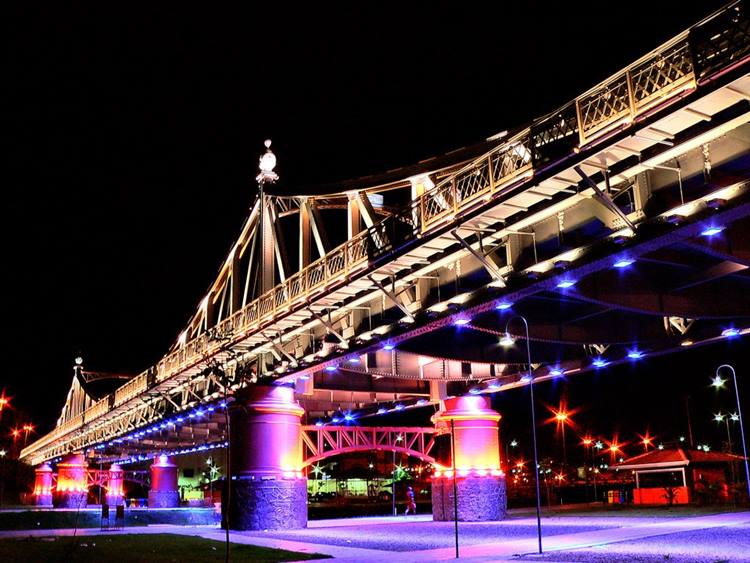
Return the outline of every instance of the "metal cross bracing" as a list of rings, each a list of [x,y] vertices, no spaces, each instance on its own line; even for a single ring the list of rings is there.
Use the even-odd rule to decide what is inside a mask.
[[[304,466],[310,465],[323,459],[337,455],[355,452],[383,450],[406,454],[434,464],[435,459],[431,454],[435,441],[436,430],[431,427],[360,427],[338,426],[302,426],[302,437]]]
[[[216,362],[232,373],[236,365],[252,365],[246,379],[263,376],[296,382],[302,399],[315,393],[321,382],[303,378],[342,361],[347,355],[375,350],[377,340],[390,339],[396,344],[451,325],[459,309],[480,301],[471,314],[486,313],[500,297],[515,302],[555,291],[556,282],[569,270],[581,279],[593,279],[623,252],[657,262],[656,253],[699,245],[697,229],[711,213],[729,225],[746,217],[747,188],[741,175],[733,182],[711,183],[711,171],[736,168],[749,149],[750,85],[746,5],[736,1],[568,104],[510,136],[488,141],[487,151],[479,157],[410,169],[405,176],[350,184],[342,192],[284,198],[266,194],[255,202],[239,237],[189,325],[166,356],[155,367],[129,381],[112,394],[62,421],[52,432],[24,450],[21,456],[36,463],[65,451],[88,447],[223,393],[222,381],[206,375],[208,362]],[[653,307],[619,295],[613,304],[593,291],[582,291],[574,300],[624,310],[699,319],[683,306]],[[299,217],[298,271],[292,275],[280,222],[293,216]],[[346,209],[345,243],[332,248],[323,214]],[[691,272],[700,287],[710,278],[738,282],[742,271],[710,264],[705,272]],[[730,262],[739,263],[735,252],[704,245],[703,254],[723,255]],[[719,46],[704,39],[709,32],[723,38]],[[601,227],[595,236],[585,234],[591,223]],[[726,201],[726,208],[715,210],[714,200]],[[586,263],[585,271],[565,268]],[[703,177],[688,189],[682,184]]]

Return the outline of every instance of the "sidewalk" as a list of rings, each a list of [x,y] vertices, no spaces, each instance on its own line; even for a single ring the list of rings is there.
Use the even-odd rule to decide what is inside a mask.
[[[750,525],[750,511],[703,516],[680,518],[648,522],[636,517],[630,526],[624,517],[617,526],[587,531],[554,535],[543,537],[543,548],[546,553],[590,547],[677,533],[731,526]],[[364,561],[381,561],[389,563],[444,560],[455,559],[454,547],[413,551],[393,551],[333,545],[309,541],[298,541],[264,536],[257,533],[230,532],[230,542],[238,544],[246,544],[283,549],[305,553],[322,553],[343,562],[360,563]],[[111,534],[174,534],[196,536],[224,542],[225,532],[214,526],[192,526],[152,525],[145,527],[128,528],[121,532],[103,531],[96,529],[79,529],[8,531],[0,531],[0,538],[18,538],[32,536],[71,536],[75,533],[79,536]],[[537,537],[526,538],[464,546],[460,548],[461,561],[510,561],[514,556],[537,553]],[[328,528],[332,530],[339,527],[390,525],[404,523],[403,534],[410,533],[409,522],[428,522],[432,519],[428,514],[405,521],[400,517],[377,517],[310,521],[310,528],[317,529],[322,533]],[[565,561],[565,555],[561,553],[561,561]],[[590,516],[581,519],[591,521]]]

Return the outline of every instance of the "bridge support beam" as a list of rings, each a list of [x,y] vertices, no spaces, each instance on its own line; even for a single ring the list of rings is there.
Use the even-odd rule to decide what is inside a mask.
[[[70,508],[86,507],[88,494],[87,485],[87,464],[83,453],[72,453],[65,456],[62,461],[58,464],[58,476],[56,490],[53,496],[53,503],[55,507]]]
[[[161,455],[151,464],[151,488],[148,495],[148,504],[149,508],[170,508],[179,506],[179,499],[177,465],[173,462],[171,458],[165,455]]]
[[[116,506],[124,503],[124,492],[123,488],[124,482],[124,474],[120,465],[113,463],[110,467],[108,473],[106,500],[108,505]]]
[[[45,463],[35,469],[34,498],[34,505],[42,507],[49,507],[53,506],[53,495],[52,491],[53,483],[53,471],[49,464]]]
[[[293,388],[282,386],[251,386],[238,395],[231,411],[231,446],[230,450],[232,473],[228,520],[230,529],[243,530],[304,528],[307,524],[307,482],[301,470],[302,464],[301,418],[305,410],[295,401]]]
[[[456,491],[458,499],[458,519],[462,521],[494,521],[503,519],[506,515],[507,505],[505,476],[500,468],[500,452],[498,430],[499,413],[491,409],[488,397],[467,396],[445,400],[442,409],[434,415],[432,419],[439,433],[449,434],[453,431],[455,458],[449,470],[441,471],[433,478],[432,489],[433,519],[437,521],[453,520],[454,516],[454,490],[453,471],[456,471]]]

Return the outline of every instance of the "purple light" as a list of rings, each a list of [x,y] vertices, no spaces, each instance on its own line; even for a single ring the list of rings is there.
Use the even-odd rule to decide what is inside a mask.
[[[454,324],[458,326],[463,326],[467,325],[470,321],[470,319],[465,317],[460,317],[454,320]]]
[[[643,358],[645,354],[642,352],[636,349],[635,349],[628,352],[627,357],[631,359],[636,360]]]
[[[571,287],[576,284],[575,280],[567,279],[563,279],[558,282],[556,288],[566,289]]]
[[[200,417],[204,416],[204,411],[202,410],[197,410],[196,413],[197,416]]]
[[[177,422],[181,422],[180,423],[184,421],[184,418],[182,417],[177,417]]]
[[[360,364],[361,362],[360,358],[358,356],[354,356],[350,358],[349,359],[348,361],[353,364]]]
[[[501,386],[499,382],[495,381],[493,381],[488,384],[488,389],[491,391],[496,391],[500,390]]]
[[[701,233],[702,236],[710,237],[715,235],[723,231],[725,227],[719,226],[710,226],[703,230]]]
[[[305,375],[299,375],[298,378],[299,379],[304,381],[309,379],[309,375],[303,374]]]
[[[223,401],[218,405],[222,408],[225,408],[226,407],[226,403],[227,402]]]
[[[505,301],[504,301],[497,303],[495,307],[498,310],[507,310],[511,308],[513,304]]]
[[[592,362],[592,365],[596,368],[602,368],[607,366],[610,362],[600,357],[597,357],[599,358],[595,358]]]
[[[532,377],[528,375],[525,375],[521,377],[520,381],[524,383],[529,383],[532,381]]]
[[[730,338],[738,336],[740,334],[740,330],[735,328],[729,328],[724,330],[723,330],[721,334],[725,337]]]
[[[389,343],[385,343],[382,348],[387,351],[391,351],[395,349],[395,345]]]
[[[330,365],[325,367],[325,371],[329,372],[333,372],[337,370],[338,369],[337,366],[333,365]]]
[[[430,403],[429,402],[427,399],[421,398],[423,399],[419,399],[416,403],[417,406],[424,406]]]
[[[549,374],[555,377],[558,377],[563,375],[564,374],[564,370],[558,367],[554,367],[556,368],[552,368],[549,370]]]
[[[626,258],[622,258],[614,263],[613,266],[616,268],[623,269],[628,267],[634,263],[633,259]]]

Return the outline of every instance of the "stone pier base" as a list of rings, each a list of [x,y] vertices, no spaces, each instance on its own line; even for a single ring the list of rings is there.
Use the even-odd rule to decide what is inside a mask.
[[[178,507],[180,502],[179,493],[178,491],[157,491],[151,490],[148,495],[148,508],[171,508]]]
[[[66,491],[53,495],[53,502],[55,508],[85,508],[87,504],[88,491]]]
[[[267,530],[300,529],[307,527],[307,479],[270,479],[260,480],[243,478],[232,480],[231,487],[229,526],[231,530]],[[223,497],[226,498],[226,488],[223,492]]]
[[[49,494],[39,494],[35,496],[35,500],[34,504],[38,507],[53,507],[53,496],[50,492]]]
[[[491,476],[470,476],[457,478],[458,508],[458,520],[467,522],[478,521],[497,521],[505,518],[507,510],[506,483],[504,476]],[[432,497],[433,521],[449,521],[454,519],[454,496],[453,479],[446,477],[432,479]]]

